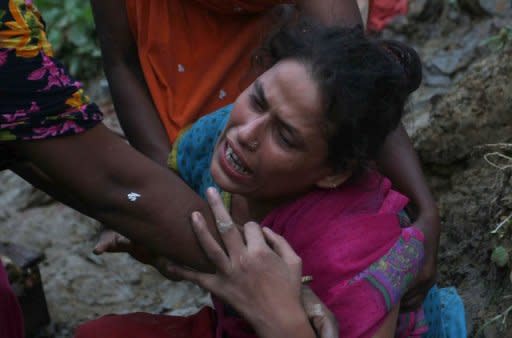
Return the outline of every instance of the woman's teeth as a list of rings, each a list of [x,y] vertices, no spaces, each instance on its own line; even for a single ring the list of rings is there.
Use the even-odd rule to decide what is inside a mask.
[[[249,174],[249,170],[244,167],[241,162],[237,155],[234,153],[232,148],[228,145],[227,145],[226,149],[225,156],[227,160],[236,171],[240,173],[245,175]]]

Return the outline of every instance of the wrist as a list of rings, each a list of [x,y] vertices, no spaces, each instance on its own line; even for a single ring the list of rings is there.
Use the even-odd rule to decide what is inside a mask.
[[[259,338],[277,338],[284,337],[307,338],[313,338],[317,337],[302,306],[298,305],[295,310],[281,309],[278,314],[272,314],[265,319],[261,318],[260,322],[252,324]]]

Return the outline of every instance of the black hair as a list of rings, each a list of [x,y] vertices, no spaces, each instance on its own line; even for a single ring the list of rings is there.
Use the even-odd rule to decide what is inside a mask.
[[[399,42],[372,40],[365,36],[361,27],[348,28],[323,26],[307,19],[302,19],[298,22],[283,25],[266,40],[253,59],[253,63],[268,69],[281,60],[292,59],[304,64],[319,87],[323,96],[323,109],[325,114],[329,164],[334,170],[357,169],[365,166],[376,157],[388,134],[396,128],[402,116],[406,99],[410,93],[417,89],[421,81],[421,61],[413,49]]]

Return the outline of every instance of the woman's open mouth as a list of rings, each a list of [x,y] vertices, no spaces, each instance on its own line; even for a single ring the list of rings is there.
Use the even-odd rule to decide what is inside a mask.
[[[224,164],[223,166],[226,171],[232,176],[242,178],[246,178],[252,175],[251,171],[229,143],[227,140],[225,143],[223,158],[223,161],[220,161]]]

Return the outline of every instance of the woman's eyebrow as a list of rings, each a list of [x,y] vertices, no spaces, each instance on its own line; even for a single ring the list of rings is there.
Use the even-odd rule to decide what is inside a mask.
[[[260,102],[262,106],[266,109],[268,109],[269,105],[262,85],[259,79],[257,79],[256,81],[255,79],[254,87],[255,93],[257,97],[261,102]]]
[[[299,145],[303,144],[301,133],[296,128],[280,118],[278,112],[275,117],[280,126],[286,130],[295,140]],[[262,102],[260,102],[264,109],[269,109],[269,104],[266,97],[261,81],[257,78],[254,83],[254,95]]]

